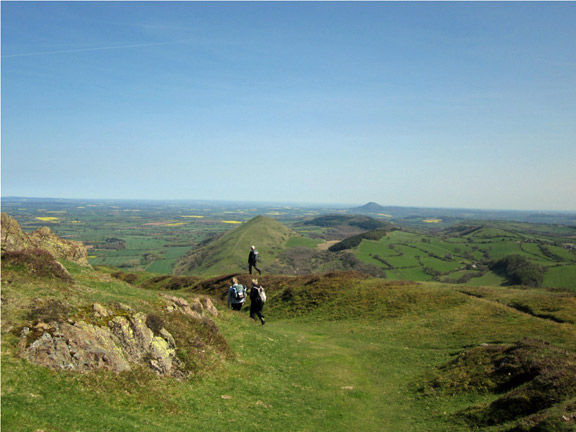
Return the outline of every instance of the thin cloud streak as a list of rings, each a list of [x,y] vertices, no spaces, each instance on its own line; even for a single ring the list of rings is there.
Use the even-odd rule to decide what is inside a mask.
[[[78,49],[70,50],[50,51],[42,52],[26,53],[16,54],[2,55],[1,58],[13,58],[18,57],[39,56],[44,55],[63,54],[85,52],[99,51],[106,50],[123,49],[136,48],[158,46],[177,44],[181,42],[165,42],[161,43],[139,44],[117,46],[113,46],[99,47]]]

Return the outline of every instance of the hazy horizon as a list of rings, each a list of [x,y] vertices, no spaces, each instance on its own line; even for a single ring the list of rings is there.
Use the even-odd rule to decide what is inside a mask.
[[[148,202],[205,203],[240,204],[257,206],[286,205],[320,208],[350,209],[372,203],[378,204],[385,208],[407,208],[437,210],[453,210],[489,212],[518,212],[522,213],[539,212],[561,213],[574,214],[576,210],[530,209],[498,208],[455,207],[404,205],[406,206],[379,203],[374,201],[359,203],[327,202],[297,201],[265,201],[222,199],[205,199],[183,198],[179,199],[157,198],[84,198],[74,197],[70,198],[66,197],[12,196],[6,196],[2,195],[0,199],[5,200],[15,199],[30,200],[79,201],[99,201],[122,202]]]

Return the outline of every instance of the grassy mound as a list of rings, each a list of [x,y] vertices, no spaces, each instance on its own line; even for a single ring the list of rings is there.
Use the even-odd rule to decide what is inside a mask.
[[[459,416],[463,417],[470,426],[475,428],[499,425],[522,418],[523,422],[512,430],[565,430],[563,429],[533,429],[537,425],[552,424],[561,418],[570,419],[572,415],[569,411],[569,402],[576,397],[576,353],[555,347],[544,341],[532,339],[524,339],[510,345],[486,345],[467,350],[459,354],[457,358],[439,370],[438,376],[429,383],[430,388],[446,393],[465,392],[490,392],[498,395],[497,399],[485,406],[472,407],[461,412]],[[560,413],[556,412],[553,419],[547,410],[560,404],[565,411]]]
[[[202,280],[202,278],[194,276],[181,276],[159,275],[155,275],[145,272],[130,272],[118,271],[115,269],[111,269],[110,273],[114,278],[145,289],[156,290],[178,290],[192,286]]]

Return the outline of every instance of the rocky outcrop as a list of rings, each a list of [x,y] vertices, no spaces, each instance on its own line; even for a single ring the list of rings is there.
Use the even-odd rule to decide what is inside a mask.
[[[180,377],[185,376],[184,368],[177,355],[177,345],[175,339],[163,326],[162,320],[156,316],[134,311],[128,306],[117,304],[107,307],[100,304],[93,304],[89,313],[83,320],[74,321],[70,319],[39,323],[23,329],[19,347],[21,355],[33,363],[59,370],[67,370],[85,372],[97,369],[103,369],[119,372],[129,370],[135,365],[146,365],[159,374]],[[184,299],[170,296],[166,296],[165,312],[186,314],[200,321],[218,313],[209,299],[195,299],[192,305]]]
[[[23,338],[27,338],[31,334],[39,332],[40,336],[27,347],[25,340],[20,341],[25,348],[23,356],[33,363],[55,369],[85,371],[102,368],[120,372],[130,369],[130,364],[120,348],[119,344],[115,343],[115,337],[110,329],[102,328],[81,321],[73,324],[67,323],[40,323],[32,329],[25,327],[22,333]]]
[[[206,314],[213,316],[218,316],[218,312],[210,298],[205,297],[203,298],[195,298],[191,304],[186,300],[179,297],[164,295],[163,297],[166,299],[168,303],[165,309],[168,312],[178,312],[200,319],[206,316]]]
[[[48,227],[41,228],[31,233],[24,233],[15,219],[4,213],[1,213],[1,247],[3,252],[8,251],[14,252],[40,249],[48,252],[57,259],[62,259],[76,263],[85,266],[89,266],[87,258],[87,248],[81,243],[63,239],[54,234]]]

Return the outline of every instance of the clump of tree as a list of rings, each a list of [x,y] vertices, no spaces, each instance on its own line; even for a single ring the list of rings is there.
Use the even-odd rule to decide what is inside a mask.
[[[492,264],[492,270],[498,272],[505,273],[509,280],[509,283],[515,285],[523,285],[531,287],[540,287],[543,281],[545,268],[530,261],[527,257],[520,255],[509,255]]]
[[[378,266],[362,262],[351,253],[347,252],[342,252],[338,254],[334,254],[328,251],[320,251],[302,247],[295,247],[287,250],[280,254],[278,262],[274,263],[270,268],[272,273],[278,273],[304,275],[316,273],[323,273],[327,271],[347,271],[351,270],[375,277],[386,277],[385,271]]]
[[[551,259],[554,261],[562,262],[563,258],[557,254],[553,252],[546,246],[542,244],[539,244],[538,246],[540,250],[546,257]]]
[[[104,250],[122,250],[126,249],[126,241],[122,239],[118,238],[108,238],[103,242],[86,242],[87,245],[92,245],[95,249]]]
[[[352,254],[353,253],[345,252],[340,255],[341,269],[344,270],[351,270],[368,275],[375,277],[383,278],[387,277],[385,271],[378,266],[371,264],[364,263]]]
[[[337,252],[343,250],[351,249],[358,246],[364,240],[371,240],[378,241],[387,234],[388,230],[378,229],[350,237],[347,238],[342,241],[331,246],[329,249],[332,252]]]
[[[304,222],[304,225],[312,225],[326,227],[334,227],[342,225],[347,225],[366,230],[382,229],[391,225],[389,223],[366,216],[359,216],[337,215],[332,214],[318,217]]]
[[[274,263],[271,268],[271,271],[278,273],[297,274],[308,274],[325,271],[329,267],[329,263],[333,262],[333,257],[325,251],[320,251],[304,247],[293,247],[295,248],[290,248],[280,254],[279,259],[279,263]]]

